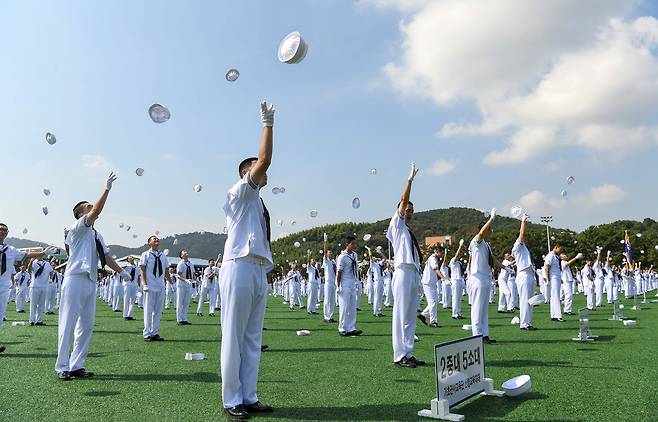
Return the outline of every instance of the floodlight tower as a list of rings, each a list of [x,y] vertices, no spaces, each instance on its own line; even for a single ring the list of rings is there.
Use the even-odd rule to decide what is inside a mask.
[[[540,219],[541,222],[546,224],[547,239],[548,251],[549,253],[551,250],[550,238],[549,223],[553,221],[553,216],[548,215],[550,216],[541,216]]]

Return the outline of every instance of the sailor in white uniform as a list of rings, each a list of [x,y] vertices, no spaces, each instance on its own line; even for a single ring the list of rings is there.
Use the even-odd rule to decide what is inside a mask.
[[[584,256],[579,252],[573,259],[569,260],[566,254],[562,253],[560,256],[561,264],[561,272],[562,288],[564,292],[564,313],[567,315],[575,315],[572,310],[573,298],[573,274],[571,268],[575,262]]]
[[[123,286],[124,290],[123,295],[124,299],[123,306],[123,316],[125,320],[135,320],[134,315],[134,305],[136,300],[137,286],[139,282],[140,272],[137,266],[134,262],[134,257],[129,255],[127,259],[128,265],[123,268],[130,276],[130,280],[123,280]]]
[[[339,301],[339,316],[338,331],[341,336],[358,336],[362,334],[361,330],[356,329],[357,295],[358,293],[357,286],[360,282],[358,268],[358,255],[354,250],[356,247],[356,239],[352,236],[348,236],[346,240],[346,248],[340,254],[337,260],[337,265],[336,282]]]
[[[464,249],[464,239],[460,239],[458,248],[453,258],[449,262],[450,274],[452,293],[452,318],[455,319],[465,319],[461,314],[462,299],[464,288],[464,281],[460,259],[461,259]]]
[[[421,285],[427,301],[427,305],[423,311],[417,317],[427,326],[427,318],[429,318],[429,326],[435,328],[439,328],[438,319],[438,307],[440,295],[439,287],[442,276],[440,268],[444,253],[444,249],[440,246],[436,246],[433,254],[426,261],[421,279]]]
[[[560,256],[563,252],[563,247],[558,243],[556,243],[551,251],[545,257],[543,269],[543,278],[546,284],[548,283],[550,294],[550,308],[551,320],[554,321],[563,322],[561,310],[560,296],[562,281],[562,274]]]
[[[325,322],[336,322],[333,317],[335,308],[334,298],[336,293],[336,264],[333,258],[333,253],[331,250],[327,250],[325,245],[323,261],[323,265],[325,282],[325,300],[323,304],[324,318]]]
[[[531,331],[536,329],[532,324],[532,305],[527,301],[534,295],[536,284],[536,274],[535,269],[529,249],[527,245],[526,230],[526,223],[529,217],[526,213],[522,215],[519,235],[514,244],[512,251],[512,255],[516,263],[517,271],[516,282],[519,295],[520,317],[520,330]]]
[[[472,299],[471,314],[472,332],[473,336],[482,335],[484,344],[490,344],[496,342],[489,335],[488,312],[488,301],[490,297],[490,290],[492,287],[492,267],[501,268],[500,263],[495,259],[487,241],[493,231],[492,227],[496,214],[496,208],[491,210],[490,218],[485,222],[480,223],[478,233],[471,241],[469,247],[471,258],[469,269],[469,279],[471,283]]]
[[[195,270],[194,264],[189,261],[189,252],[184,249],[178,254],[181,259],[177,266],[175,277],[177,295],[176,300],[176,317],[178,325],[189,325],[192,324],[188,321],[187,316],[191,294],[191,286],[194,278]],[[199,306],[203,305],[203,300],[199,301]],[[212,302],[210,305],[211,309],[214,308]]]
[[[319,270],[316,266],[316,262],[314,258],[310,258],[307,263],[308,283],[308,291],[307,310],[308,314],[319,314],[316,310],[318,302],[318,294],[320,282]]]
[[[160,240],[157,236],[153,235],[148,238],[149,249],[143,252],[140,258],[140,267],[143,290],[145,296],[144,301],[144,324],[143,337],[145,341],[165,341],[159,334],[159,329],[164,305],[165,279],[171,282],[170,274],[168,270],[169,264],[167,256],[163,253],[159,251]]]
[[[31,297],[30,308],[30,316],[29,321],[32,326],[46,325],[43,321],[43,315],[45,311],[46,299],[50,275],[54,271],[50,263],[43,259],[37,258],[32,261],[28,268],[32,275],[30,286],[30,293]]]
[[[84,367],[93,330],[96,300],[96,289],[99,264],[102,269],[106,264],[112,269],[120,272],[124,281],[130,278],[129,274],[121,269],[111,256],[102,236],[94,229],[93,225],[99,217],[104,207],[111,188],[116,176],[111,172],[106,181],[105,189],[94,204],[84,201],[79,202],[73,209],[73,217],[77,220],[65,235],[65,244],[69,257],[61,289],[61,298],[59,312],[58,337],[58,351],[55,369],[60,380],[67,381],[73,378],[87,378],[93,376],[93,372],[87,372]]]
[[[393,292],[395,300],[393,307],[392,335],[393,355],[393,362],[400,367],[409,368],[425,365],[424,361],[418,359],[413,355],[414,347],[419,292],[421,288],[421,271],[422,253],[415,237],[408,225],[412,220],[415,208],[410,200],[411,187],[414,179],[419,170],[414,162],[412,162],[409,176],[406,182],[397,208],[390,221],[386,236],[391,243],[394,251],[394,260],[395,270],[393,274]]]
[[[27,293],[29,289],[29,281],[31,277],[29,272],[27,270],[27,265],[22,263],[21,267],[21,271],[14,275],[14,279],[16,287],[16,297],[15,301],[16,305],[16,313],[23,313],[26,311],[24,309],[27,297]],[[0,228],[1,231],[1,225]]]
[[[370,248],[366,247],[370,261],[370,270],[372,274],[372,282],[371,286],[372,290],[373,314],[376,317],[380,317],[385,316],[382,314],[383,294],[383,283],[384,285],[382,265],[383,267],[383,260],[376,257],[373,257]]]

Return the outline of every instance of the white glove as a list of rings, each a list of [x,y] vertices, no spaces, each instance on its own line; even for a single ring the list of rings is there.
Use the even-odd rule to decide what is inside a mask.
[[[124,281],[131,281],[132,279],[129,273],[125,270],[123,270],[120,274],[121,279]]]
[[[493,220],[495,219],[497,210],[496,208],[492,208],[490,214],[490,219]]]
[[[273,104],[270,104],[268,109],[268,105],[264,100],[261,104],[261,120],[264,127],[273,127],[274,116],[275,110]]]
[[[582,253],[578,253],[576,256],[576,259],[580,259],[583,258],[583,254]]]
[[[464,241],[463,237],[462,239],[460,239],[459,244],[460,248],[462,245],[463,247]]]
[[[143,292],[148,292],[149,290],[148,285],[143,285],[143,289],[142,287]]]
[[[611,252],[609,249],[607,252],[607,256],[610,257],[611,253]]]
[[[57,248],[53,246],[49,246],[43,249],[43,254],[45,255],[49,255],[54,254],[57,252]]]
[[[416,166],[415,162],[412,162],[411,165],[410,173],[408,179],[409,182],[413,181],[415,177],[419,170]]]
[[[369,247],[368,246],[364,246],[366,250],[371,251]]]
[[[112,171],[108,176],[106,182],[106,190],[111,190],[113,182],[117,179],[117,177]]]
[[[328,241],[328,237],[327,233],[324,233],[323,238],[324,242],[327,242]]]
[[[528,221],[529,217],[528,214],[524,213],[521,218],[521,221],[525,222]]]

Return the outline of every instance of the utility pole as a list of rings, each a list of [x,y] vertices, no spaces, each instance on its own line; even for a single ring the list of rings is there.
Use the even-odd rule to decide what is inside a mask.
[[[548,251],[549,252],[551,251],[550,234],[549,227],[549,223],[553,221],[553,216],[548,215],[550,216],[542,216],[540,217],[540,221],[546,224],[547,241]]]

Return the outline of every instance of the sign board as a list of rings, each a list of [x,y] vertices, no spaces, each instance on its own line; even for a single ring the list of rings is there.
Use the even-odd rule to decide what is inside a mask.
[[[574,341],[594,341],[592,340],[599,337],[592,335],[589,325],[588,308],[583,308],[579,310],[579,330],[578,337],[571,339]]]
[[[495,390],[493,380],[485,377],[484,371],[485,367],[483,340],[482,335],[478,335],[435,345],[434,353],[435,357],[435,375],[437,391],[437,398],[432,400],[430,409],[425,409],[418,412],[418,416],[453,421],[463,421],[465,417],[461,415],[450,413],[450,408],[474,396],[481,394],[502,397],[504,392]]]
[[[435,363],[437,394],[438,400],[446,400],[450,407],[458,404],[480,393],[485,391],[484,354],[482,335],[461,339],[435,345]]]
[[[614,300],[613,303],[613,314],[612,318],[607,319],[613,321],[619,321],[623,320],[623,312],[619,305],[618,300]]]
[[[639,302],[638,294],[636,293],[634,296],[634,306],[630,309],[635,310],[641,310],[641,306]]]

